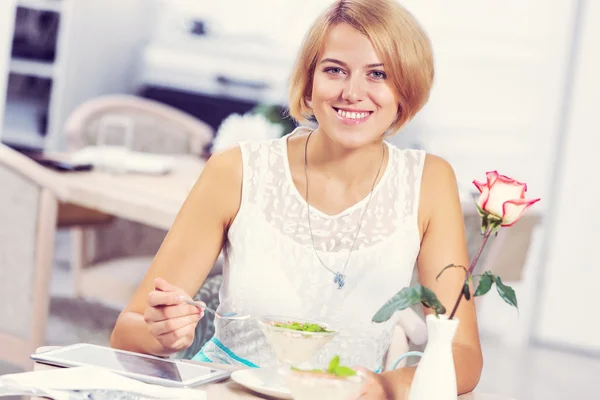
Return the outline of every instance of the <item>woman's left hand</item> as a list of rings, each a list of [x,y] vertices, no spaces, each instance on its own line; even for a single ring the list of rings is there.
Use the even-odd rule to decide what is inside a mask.
[[[360,367],[354,369],[362,374],[366,377],[366,378],[362,388],[357,397],[356,400],[391,400],[395,398],[390,388],[388,383],[381,374],[377,374],[367,369]]]

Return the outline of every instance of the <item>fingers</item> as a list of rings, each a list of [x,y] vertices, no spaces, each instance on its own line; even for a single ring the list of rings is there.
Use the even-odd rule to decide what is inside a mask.
[[[196,307],[185,304],[174,306],[168,306],[150,307],[146,308],[144,315],[144,320],[149,324],[166,320],[189,316],[195,316],[199,315],[201,319],[204,315],[203,310]]]
[[[162,278],[156,278],[154,281],[155,285],[155,289],[148,294],[148,305],[151,307],[177,305],[182,303],[191,297],[182,289],[172,285]]]
[[[166,292],[176,292],[181,294],[185,294],[186,293],[182,289],[171,284],[164,279],[159,277],[158,277],[154,279],[155,290]]]
[[[175,318],[166,319],[161,321],[154,322],[149,325],[149,329],[152,334],[157,337],[166,334],[179,330],[191,324],[195,325],[201,318],[201,314],[196,314],[192,315],[188,315]]]
[[[186,298],[185,296],[179,293],[170,291],[171,292],[167,292],[158,290],[152,290],[148,295],[148,305],[151,307],[165,306],[178,305],[184,302]]]
[[[185,303],[190,297],[184,290],[173,285],[161,278],[156,278],[154,281],[155,289],[148,294],[148,306],[144,313],[144,319],[147,324],[149,332],[167,349],[174,351],[178,351],[188,347],[193,341],[197,324],[204,314],[202,309]]]
[[[176,330],[162,334],[162,335],[155,336],[160,343],[165,347],[173,350],[174,351],[178,351],[184,349],[188,347],[192,344],[195,335],[195,331],[198,321],[194,321]]]
[[[164,279],[158,278],[154,280],[157,288],[148,294],[148,306],[144,314],[144,318],[148,324],[155,322],[187,316],[198,316],[202,317],[204,311],[196,307],[185,303],[185,300],[189,298],[182,290],[168,283]],[[163,291],[159,288],[166,289],[171,289],[168,291]]]
[[[386,392],[382,378],[379,374],[377,374],[370,370],[363,367],[353,367],[353,369],[364,376],[365,376],[365,380],[358,394],[357,399],[364,400],[385,400],[389,398],[388,394]]]
[[[194,339],[197,322],[188,325],[184,327],[177,331],[161,336],[159,340],[165,341],[166,340],[175,340],[171,345],[172,348],[179,349],[183,349],[187,348],[192,344]]]
[[[356,366],[351,368],[358,372],[359,372],[366,376],[371,376],[376,375],[375,373],[368,369],[364,367],[360,366]]]

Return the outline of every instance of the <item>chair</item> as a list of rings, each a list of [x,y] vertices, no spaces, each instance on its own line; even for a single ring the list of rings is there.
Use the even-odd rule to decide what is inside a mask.
[[[67,150],[76,150],[86,146],[95,146],[98,141],[98,135],[103,128],[103,123],[108,119],[115,121],[120,119],[122,124],[130,124],[134,134],[131,151],[147,152],[165,154],[194,154],[200,156],[204,155],[205,147],[210,144],[214,134],[213,129],[207,124],[173,107],[154,101],[131,95],[110,95],[96,98],[86,102],[81,105],[71,113],[65,124],[65,130]],[[113,129],[125,127],[112,126]]]
[[[64,192],[59,181],[55,176],[32,160],[8,147],[0,144],[0,184],[2,188],[0,199],[0,360],[4,360],[20,369],[29,370],[33,365],[29,357],[35,350],[44,343],[49,307],[49,289],[54,250],[58,200]]]
[[[213,129],[203,122],[172,107],[151,100],[129,95],[112,95],[97,98],[83,104],[69,116],[65,128],[67,150],[71,151],[100,144],[124,144],[125,136],[131,151],[164,154],[192,154],[202,157],[213,136]],[[126,304],[145,272],[165,236],[165,231],[118,218],[107,218],[104,224],[79,224],[71,218],[70,224],[72,231],[72,268],[74,280],[74,291],[77,296],[94,298],[119,308]]]

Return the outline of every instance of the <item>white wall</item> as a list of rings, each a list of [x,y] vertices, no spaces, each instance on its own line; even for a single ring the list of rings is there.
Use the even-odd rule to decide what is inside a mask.
[[[476,173],[495,168],[529,182],[532,194],[544,194],[548,180],[548,167],[552,164],[564,82],[571,29],[573,0],[559,0],[548,2],[544,0],[484,2],[474,0],[434,1],[404,0],[403,2],[422,23],[432,39],[436,60],[436,82],[429,102],[408,130],[418,130],[428,149],[448,158],[454,166],[460,179],[470,182]],[[538,159],[536,163],[530,163],[532,154]]]
[[[154,22],[156,2],[152,0],[130,0],[126,1],[114,0],[71,0],[65,3],[61,16],[61,27],[58,49],[57,72],[54,76],[49,123],[50,127],[46,142],[46,148],[50,150],[60,150],[65,147],[63,127],[69,115],[80,105],[86,101],[106,94],[131,93],[134,88],[137,61],[141,50],[150,36]]]
[[[600,104],[600,49],[598,42],[600,35],[600,1],[584,1],[578,44],[572,95],[568,109],[564,140],[561,144],[557,177],[554,184],[551,213],[552,217],[545,267],[542,275],[542,293],[538,304],[539,320],[534,335],[539,341],[578,348],[584,351],[600,353],[600,328],[596,320],[598,300],[598,284],[600,280],[600,268],[596,251],[598,244],[598,228],[600,224],[598,209],[600,191],[597,186],[598,173],[595,167],[597,163],[599,148],[598,108]]]
[[[451,162],[463,187],[472,190],[472,179],[483,179],[485,171],[497,169],[503,173],[529,183],[529,196],[542,197],[542,201],[535,206],[537,211],[545,211],[551,203],[550,194],[555,153],[562,113],[564,90],[566,82],[576,2],[569,0],[546,1],[542,0],[490,2],[468,0],[440,1],[403,0],[405,4],[421,22],[431,37],[435,53],[437,79],[429,102],[418,116],[396,140],[420,143],[429,151],[441,155]],[[511,344],[526,344],[531,334],[531,324],[539,310],[534,309],[541,269],[540,259],[545,229],[536,230],[522,282],[509,282],[517,292],[521,309],[518,313],[491,292],[477,303],[481,332]],[[546,218],[546,224],[555,222]]]

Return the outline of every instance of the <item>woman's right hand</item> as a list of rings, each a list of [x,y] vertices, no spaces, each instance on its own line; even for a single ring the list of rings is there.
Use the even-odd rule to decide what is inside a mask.
[[[148,304],[144,314],[144,319],[152,336],[161,344],[166,352],[170,353],[174,353],[185,349],[191,345],[194,339],[196,326],[204,314],[203,310],[184,302],[186,298],[191,297],[182,289],[169,284],[166,280],[157,277],[154,281],[155,289],[148,296]]]

